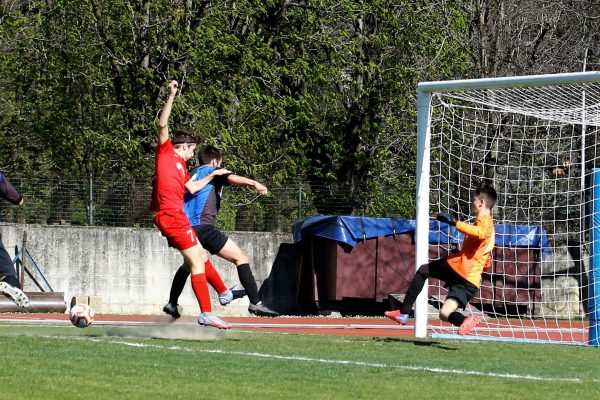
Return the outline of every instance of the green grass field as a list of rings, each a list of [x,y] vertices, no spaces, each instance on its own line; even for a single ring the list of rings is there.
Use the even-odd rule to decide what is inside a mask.
[[[453,341],[239,332],[226,332],[192,326],[181,328],[170,326],[121,328],[106,326],[96,326],[80,329],[64,325],[24,325],[4,323],[0,325],[0,339],[2,346],[0,399],[318,399],[600,399],[600,349],[569,346]]]

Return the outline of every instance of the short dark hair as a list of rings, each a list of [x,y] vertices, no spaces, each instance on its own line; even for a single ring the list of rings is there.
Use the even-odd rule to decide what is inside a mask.
[[[210,163],[212,159],[221,160],[222,158],[222,154],[220,150],[214,146],[210,145],[206,145],[199,151],[198,158],[201,165],[205,165]]]
[[[481,195],[483,197],[487,207],[490,209],[495,205],[497,198],[497,193],[491,184],[486,182],[482,182],[475,190],[475,195],[477,196]]]
[[[185,129],[175,129],[172,134],[173,137],[172,142],[173,145],[182,144],[196,144],[198,141],[198,137],[193,131]]]

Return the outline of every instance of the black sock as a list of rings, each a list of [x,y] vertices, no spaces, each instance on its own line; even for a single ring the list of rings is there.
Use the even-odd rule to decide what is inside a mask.
[[[253,275],[249,263],[240,264],[237,268],[238,275],[240,282],[244,288],[251,304],[257,304],[260,300],[257,285]]]
[[[404,314],[409,314],[415,302],[417,297],[423,288],[428,275],[424,274],[420,269],[415,275],[412,280],[409,287],[402,304],[401,313]]]
[[[184,270],[181,266],[177,271],[173,279],[172,285],[170,290],[169,303],[178,304],[178,299],[182,292],[185,286],[188,277],[190,273]]]
[[[449,322],[455,326],[460,327],[466,317],[461,313],[456,311],[451,313],[448,317],[448,322]]]

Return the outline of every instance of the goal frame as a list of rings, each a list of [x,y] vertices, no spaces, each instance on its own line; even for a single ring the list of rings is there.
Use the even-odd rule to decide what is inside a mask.
[[[431,113],[431,103],[432,95],[437,92],[443,92],[464,91],[482,89],[515,88],[569,84],[576,84],[600,82],[600,71],[569,73],[491,78],[424,82],[418,83],[417,94],[418,107],[417,112],[417,175],[416,193],[415,272],[420,266],[428,263],[430,191]],[[415,302],[415,320],[414,333],[415,337],[422,338],[427,336],[428,312],[428,281]],[[598,338],[592,338],[592,328],[590,323],[590,344],[598,346]],[[590,277],[596,274],[600,274],[600,269],[590,265]],[[600,315],[590,315],[590,319],[600,319]],[[591,287],[596,293],[600,293],[600,287]],[[585,121],[582,121],[582,129],[585,133]],[[595,279],[595,284],[600,286],[600,279]],[[584,179],[585,172],[582,168],[582,183]],[[600,306],[595,308],[596,312],[600,312]],[[581,160],[585,164],[585,157]]]

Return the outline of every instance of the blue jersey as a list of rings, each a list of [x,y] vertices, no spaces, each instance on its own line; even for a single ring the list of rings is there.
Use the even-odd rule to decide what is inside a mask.
[[[221,195],[220,193],[223,186],[227,184],[227,175],[220,175],[213,178],[205,187],[194,194],[185,193],[184,202],[184,211],[188,218],[191,226],[195,226],[205,224],[214,225],[216,222],[216,218],[220,205]],[[198,181],[208,176],[213,171],[219,167],[212,166],[201,166],[192,171],[191,181]]]

